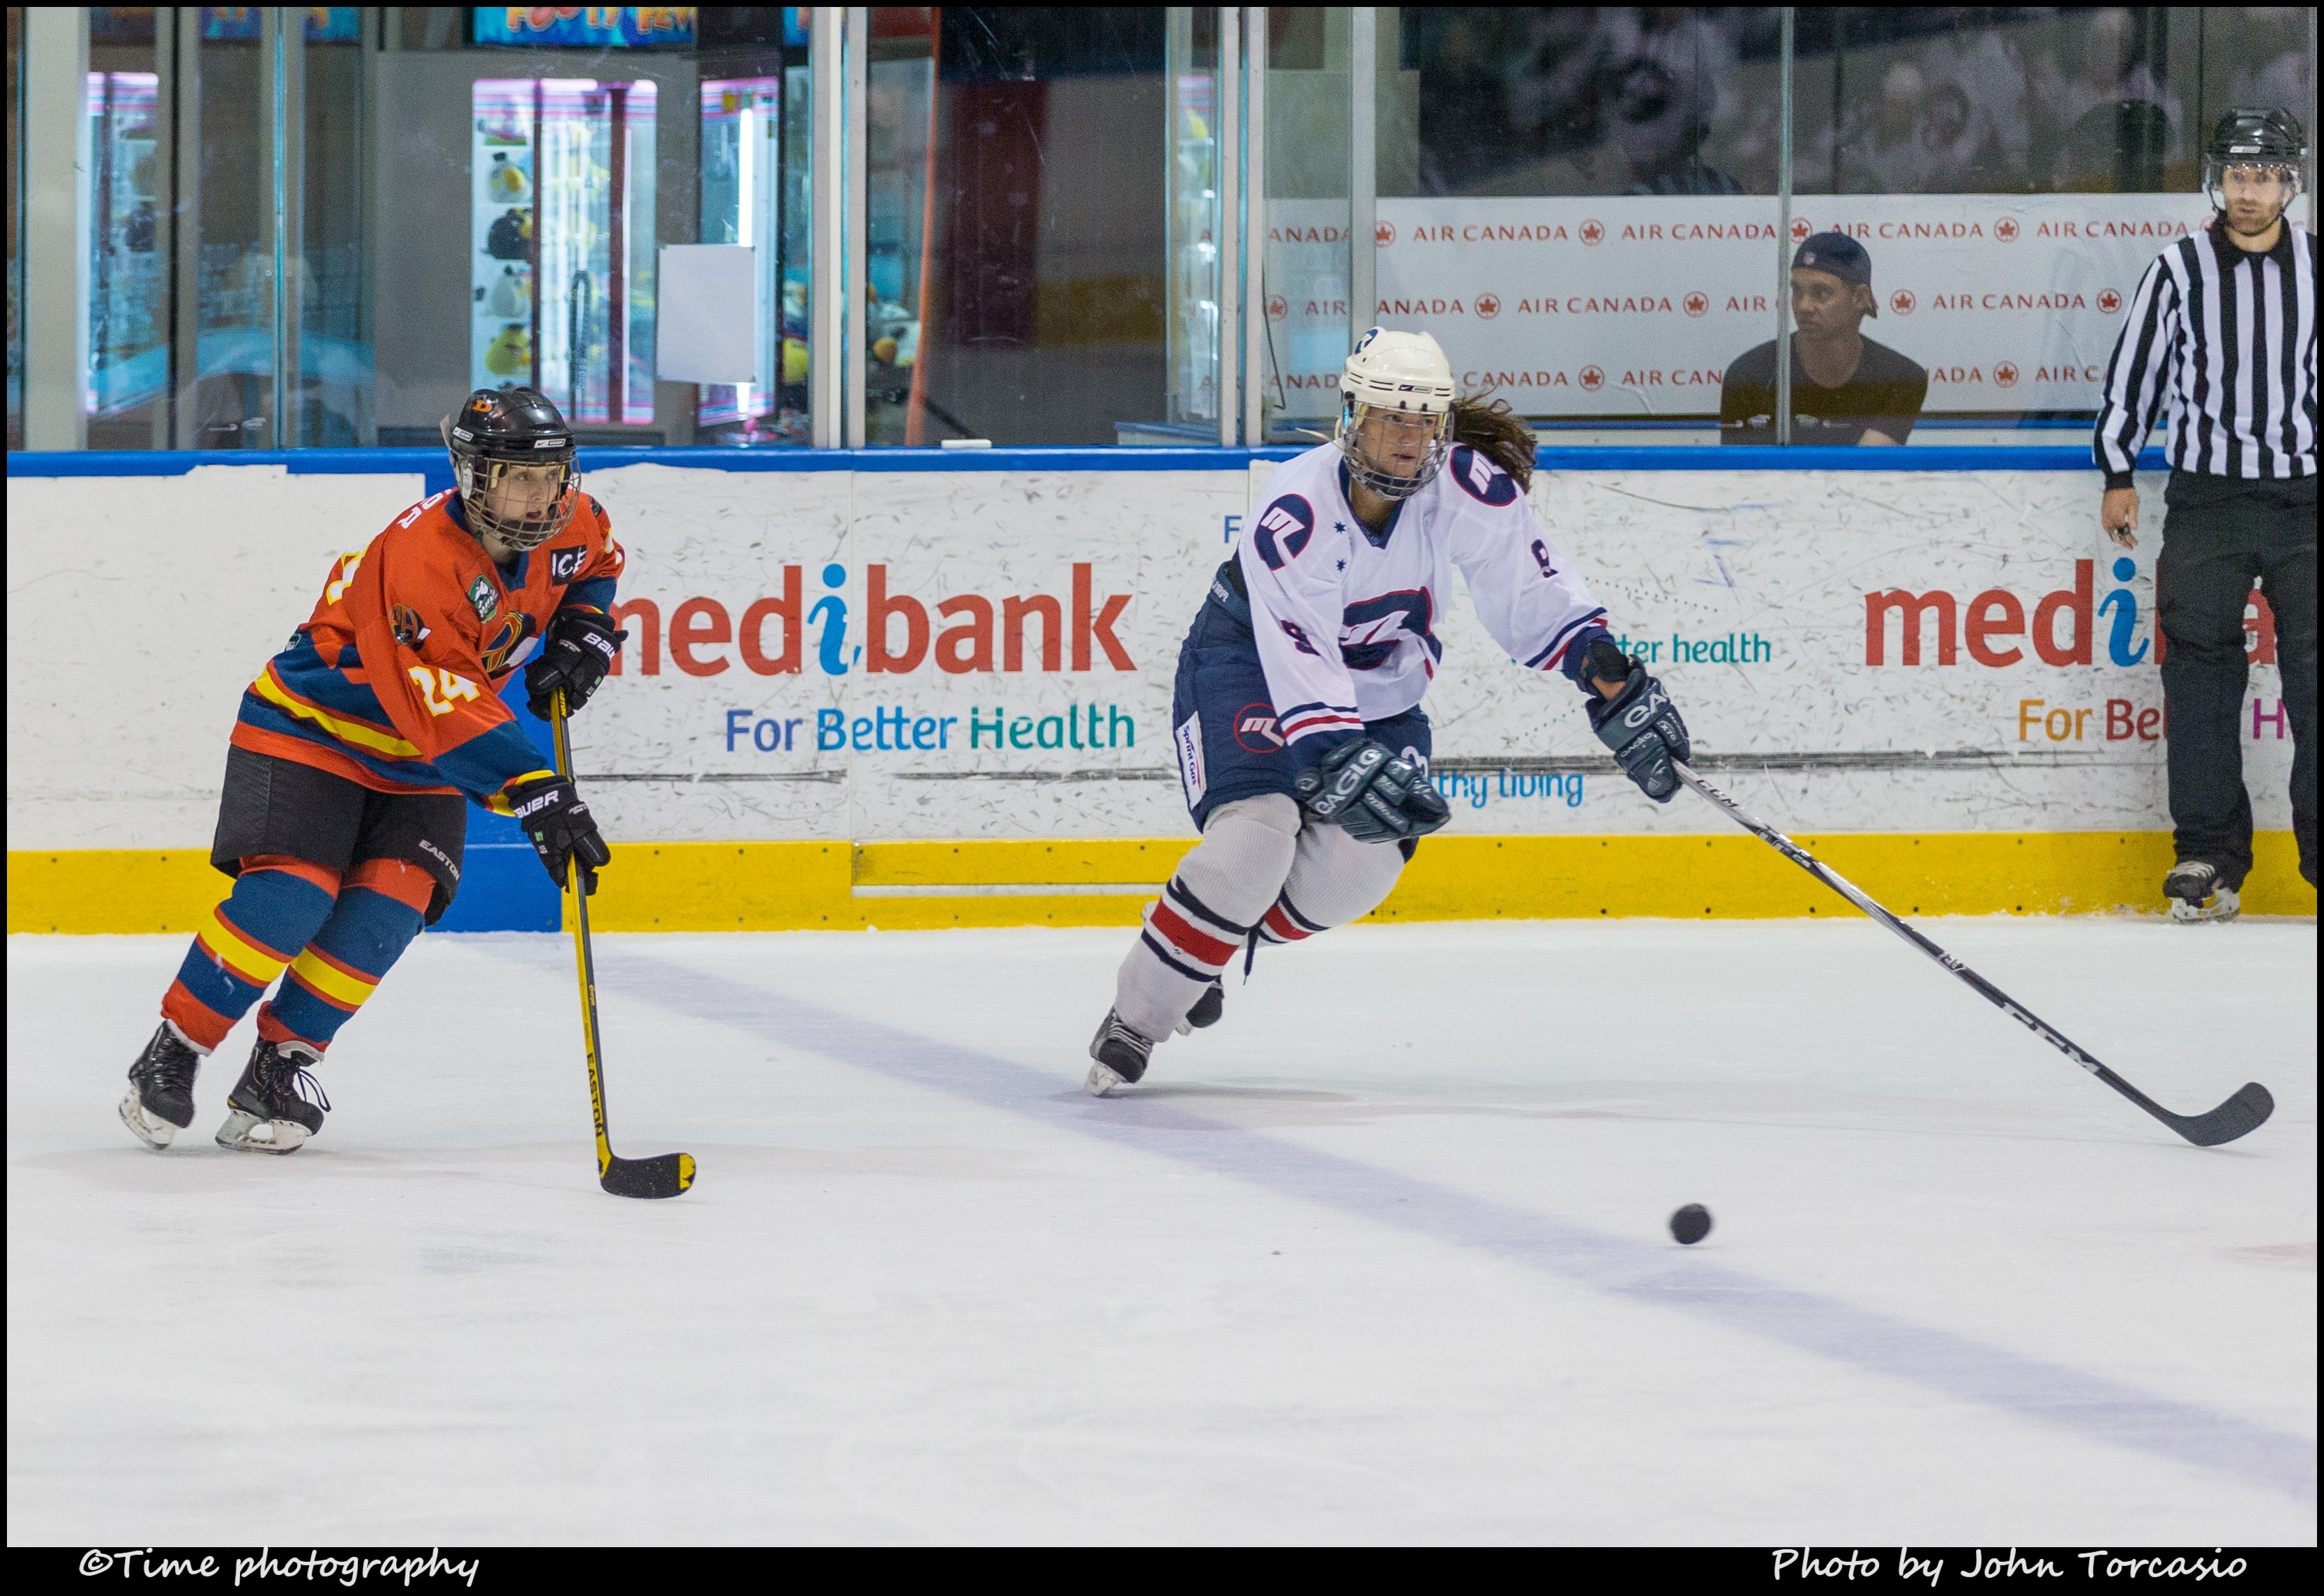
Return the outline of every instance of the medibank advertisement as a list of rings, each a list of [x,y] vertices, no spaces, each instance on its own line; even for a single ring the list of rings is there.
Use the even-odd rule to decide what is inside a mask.
[[[610,836],[627,842],[1137,837],[1190,835],[1169,741],[1176,651],[1232,536],[1267,504],[1268,466],[1232,470],[730,472],[639,464],[588,476],[626,549],[621,667],[575,723],[578,775]],[[2082,472],[1543,472],[1531,503],[1587,577],[1621,639],[1667,682],[1709,770],[1757,812],[1795,832],[2155,830],[2167,826],[2152,536],[2133,554],[2096,530],[2096,476]],[[217,784],[238,697],[346,549],[360,548],[420,493],[417,476],[284,475],[279,467],[204,467],[180,478],[10,479],[10,660],[20,678],[50,684],[19,697],[10,721],[11,847],[204,847],[215,825]],[[1437,780],[1463,829],[1484,834],[1714,833],[1725,823],[1702,804],[1653,805],[1613,772],[1570,684],[1503,659],[1458,590],[1433,596],[1444,655],[1430,694]],[[2252,684],[2240,716],[2258,825],[2286,826],[2290,741],[2267,609],[2256,593],[2247,618]],[[1256,708],[1250,746],[1273,743]]]
[[[1176,651],[1234,531],[1268,503],[1264,467],[1243,474],[857,475],[845,531],[767,506],[768,535],[738,545],[702,538],[673,472],[593,477],[630,551],[622,672],[580,724],[583,760],[608,788],[600,801],[634,835],[918,837],[1175,835],[1187,828],[1167,735]],[[1788,824],[1807,830],[2110,829],[2163,826],[2163,725],[2151,540],[2128,554],[2097,533],[2094,482],[2070,473],[1691,473],[1542,475],[1533,503],[1586,572],[1626,644],[1664,675],[1703,750]],[[1471,825],[1510,833],[1704,830],[1716,816],[1646,803],[1607,769],[1570,685],[1503,659],[1461,592],[1436,595],[1445,654],[1431,694],[1440,787]],[[2267,826],[2291,759],[2264,595],[2250,612],[2253,693],[2244,718],[2254,791]]]

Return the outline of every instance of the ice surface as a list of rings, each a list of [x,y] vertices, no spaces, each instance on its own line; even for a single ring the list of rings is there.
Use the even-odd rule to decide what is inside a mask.
[[[1351,928],[1261,959],[1216,1029],[1167,1044],[1136,1096],[1100,1103],[1078,1089],[1126,934],[1113,931],[603,937],[598,950],[616,1149],[696,1154],[699,1184],[674,1202],[629,1203],[596,1189],[568,943],[548,936],[424,937],[327,1063],[333,1116],[318,1141],[281,1160],[209,1145],[250,1031],[203,1073],[197,1124],[167,1156],[134,1145],[112,1107],[183,945],[174,937],[9,939],[9,1538],[11,1542],[1453,1540],[2181,1544],[2315,1539],[2316,945],[2312,924],[1932,920],[1932,935],[2172,1108],[2208,1109],[2248,1078],[2275,1093],[2275,1119],[2230,1148],[2190,1149],[1869,924],[1618,922]],[[1717,1217],[1706,1243],[1681,1250],[1664,1225],[1689,1200]]]

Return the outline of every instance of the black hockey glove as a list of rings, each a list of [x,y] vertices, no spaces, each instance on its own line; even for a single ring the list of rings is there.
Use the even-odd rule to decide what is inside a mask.
[[[567,715],[577,712],[600,685],[616,660],[628,633],[615,626],[610,618],[588,610],[560,611],[550,622],[540,656],[525,668],[525,684],[530,709],[543,720],[549,719],[554,692],[565,691]]]
[[[595,870],[610,863],[610,853],[587,807],[568,780],[545,775],[514,785],[507,793],[512,814],[530,839],[540,859],[561,891],[567,886],[569,863],[578,861],[584,892],[593,895],[596,889]]]
[[[1620,692],[1609,700],[1591,688],[1586,706],[1591,725],[1627,773],[1655,802],[1668,803],[1681,785],[1672,762],[1691,758],[1691,743],[1685,725],[1658,679],[1646,672],[1642,660],[1624,658],[1611,640],[1601,638],[1593,642],[1583,672],[1591,680],[1624,680]]]
[[[1376,740],[1360,739],[1345,742],[1326,752],[1319,766],[1302,770],[1294,780],[1298,798],[1306,813],[1318,820],[1336,822],[1354,839],[1367,843],[1406,842],[1442,828],[1450,822],[1450,807],[1434,789],[1421,769]]]

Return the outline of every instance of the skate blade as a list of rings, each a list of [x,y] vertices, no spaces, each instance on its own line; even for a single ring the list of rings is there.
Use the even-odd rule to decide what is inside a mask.
[[[2198,905],[2175,897],[2170,902],[2170,918],[2176,924],[2224,923],[2239,916],[2239,897],[2236,892],[2222,889],[2216,891],[2204,903]]]
[[[285,1155],[298,1149],[309,1137],[306,1128],[292,1121],[266,1119],[234,1110],[221,1126],[215,1139],[219,1146],[233,1150],[247,1150]]]
[[[1091,1095],[1102,1098],[1111,1095],[1115,1089],[1126,1084],[1124,1078],[1109,1066],[1101,1062],[1093,1064],[1084,1083],[1086,1092]]]
[[[153,1150],[166,1150],[173,1142],[178,1128],[169,1121],[147,1115],[137,1090],[133,1086],[119,1106],[120,1115],[124,1124],[138,1139]]]

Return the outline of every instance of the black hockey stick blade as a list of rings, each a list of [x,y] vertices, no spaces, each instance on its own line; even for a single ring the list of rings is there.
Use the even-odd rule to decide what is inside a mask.
[[[2195,1146],[2210,1147],[2236,1139],[2262,1125],[2273,1112],[2273,1099],[2263,1085],[2250,1082],[2217,1108],[2199,1116],[2181,1116],[2168,1110],[2018,1003],[1988,981],[1770,826],[1749,814],[1727,795],[1705,782],[1683,761],[1672,761],[1680,780],[1741,826],[1937,964],[2088,1072]]]
[[[696,1178],[696,1165],[691,1154],[673,1153],[637,1160],[611,1156],[601,1174],[601,1185],[608,1194],[642,1199],[674,1197],[688,1190]]]
[[[2168,1123],[2194,1146],[2209,1147],[2220,1145],[2241,1138],[2268,1121],[2275,1104],[2266,1087],[2257,1083],[2248,1083],[2216,1109],[2198,1116],[2170,1116]]]

